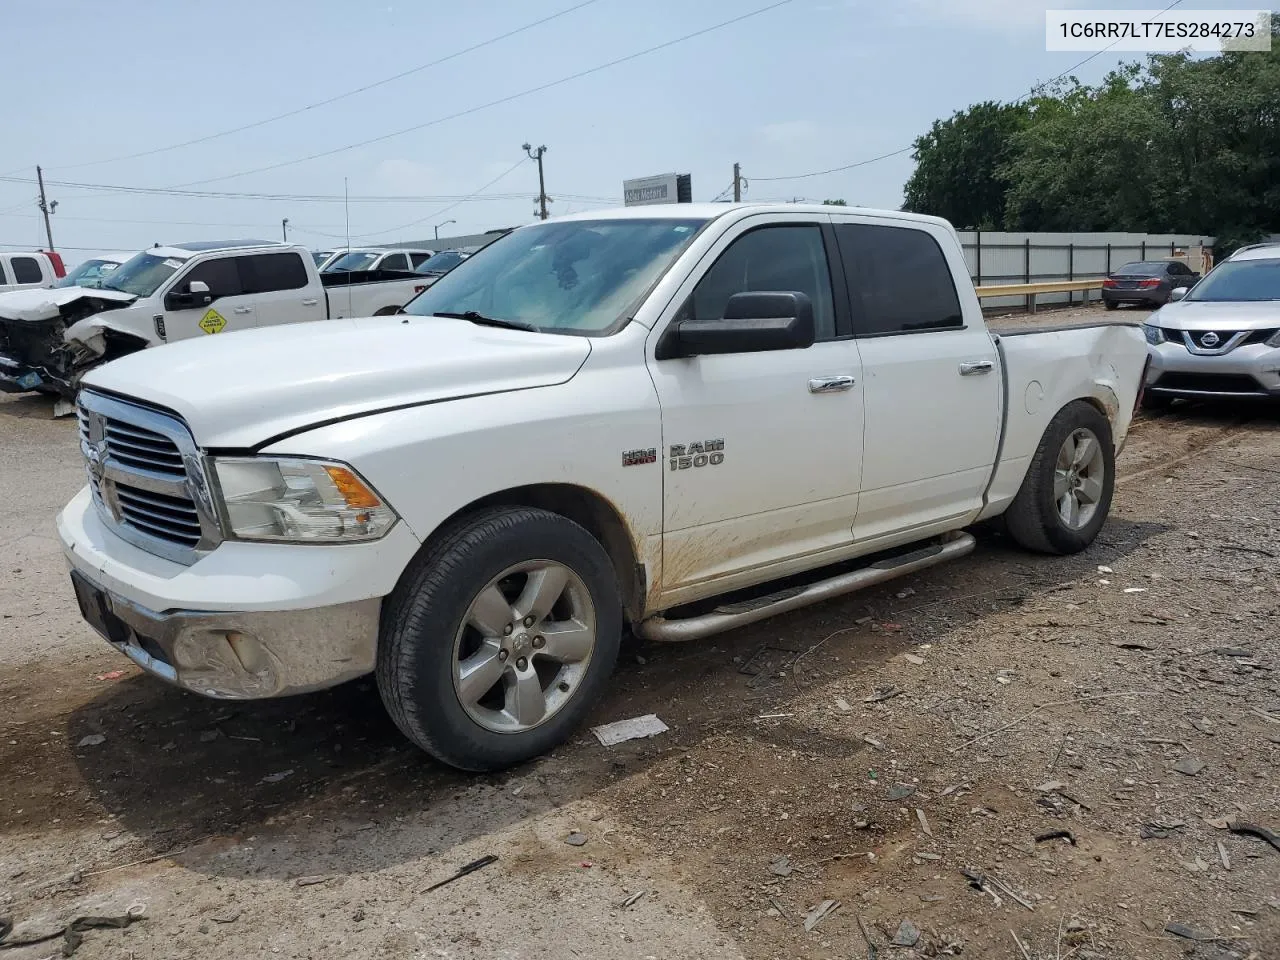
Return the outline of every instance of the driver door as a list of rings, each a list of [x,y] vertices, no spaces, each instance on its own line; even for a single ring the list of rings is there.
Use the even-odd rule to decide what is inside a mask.
[[[246,294],[239,267],[240,256],[224,256],[199,262],[178,277],[165,296],[164,325],[168,342],[252,328],[256,323],[254,297]],[[191,295],[190,284],[199,280],[208,286],[208,295]]]
[[[661,406],[663,443],[663,603],[671,604],[784,575],[788,564],[807,567],[815,557],[849,548],[858,503],[863,431],[862,374],[858,343],[850,337],[847,297],[833,295],[833,278],[841,271],[829,219],[797,214],[747,218],[721,238],[673,301],[672,313],[649,336],[649,366]],[[817,341],[808,348],[656,359],[654,346],[671,321],[721,319],[728,299],[737,292],[803,292],[813,304]]]

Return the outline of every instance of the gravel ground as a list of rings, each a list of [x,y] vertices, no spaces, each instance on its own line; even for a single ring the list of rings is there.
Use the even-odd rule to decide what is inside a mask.
[[[1280,696],[1276,574],[1280,417],[1272,408],[1186,407],[1138,423],[1122,458],[1113,518],[1089,552],[1069,559],[1027,556],[988,532],[973,557],[870,591],[685,647],[632,646],[592,723],[657,712],[672,728],[665,736],[603,749],[585,734],[546,758],[503,776],[468,777],[440,768],[403,743],[366,682],[286,701],[242,705],[198,700],[142,676],[80,623],[51,532],[51,514],[82,482],[71,422],[50,420],[44,400],[0,400],[0,535],[10,572],[0,584],[0,769],[7,777],[0,812],[0,913],[17,921],[14,940],[56,931],[77,915],[119,915],[138,904],[146,918],[126,928],[89,931],[78,958],[326,957],[691,957],[808,958],[891,957],[1280,958],[1280,851],[1238,828],[1245,822],[1280,831]],[[426,888],[486,854],[498,861],[435,892]],[[51,957],[58,942],[11,950],[13,960]],[[807,932],[803,919],[826,900],[839,903]]]

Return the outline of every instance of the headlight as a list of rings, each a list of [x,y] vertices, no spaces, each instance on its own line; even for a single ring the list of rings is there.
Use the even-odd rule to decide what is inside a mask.
[[[1165,341],[1163,329],[1152,325],[1144,323],[1142,326],[1143,332],[1147,342],[1152,345],[1157,345]]]
[[[214,460],[228,536],[240,539],[297,542],[342,542],[379,539],[395,523],[397,516],[352,468],[337,462],[286,458],[239,458]]]

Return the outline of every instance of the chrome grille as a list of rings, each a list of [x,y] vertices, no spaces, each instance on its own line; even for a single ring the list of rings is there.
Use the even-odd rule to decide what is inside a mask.
[[[185,425],[172,415],[84,390],[77,404],[80,438],[95,508],[105,523],[120,537],[158,556],[188,564],[221,541],[204,472],[204,463]]]
[[[117,483],[115,490],[123,520],[135,527],[152,535],[184,544],[194,550],[200,542],[202,534],[199,515],[192,500],[158,494]]]

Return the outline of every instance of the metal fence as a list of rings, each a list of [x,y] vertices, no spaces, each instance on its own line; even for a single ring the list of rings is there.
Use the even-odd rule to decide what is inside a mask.
[[[1127,262],[1150,259],[1185,258],[1193,270],[1201,271],[1215,238],[1196,235],[1113,233],[1051,233],[961,232],[960,237],[967,265],[975,286],[1003,284],[1101,279]],[[1026,298],[1016,296],[984,299],[984,307],[991,309],[1023,308]],[[1081,299],[1081,294],[1061,293],[1040,295],[1040,305],[1065,304]]]

